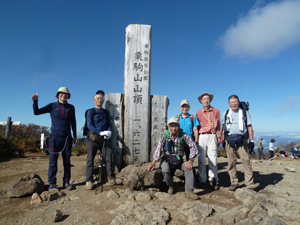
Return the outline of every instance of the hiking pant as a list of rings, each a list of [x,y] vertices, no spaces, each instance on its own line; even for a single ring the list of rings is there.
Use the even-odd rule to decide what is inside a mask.
[[[72,139],[71,135],[64,137],[62,137],[56,136],[52,134],[50,135],[49,144],[49,160],[48,179],[48,183],[51,184],[56,184],[57,164],[57,162],[59,154],[54,154],[61,151],[62,156],[63,160],[64,172],[63,183],[69,183],[69,182],[71,175],[71,167],[70,160],[72,144],[73,139]]]
[[[270,158],[273,158],[274,154],[274,151],[269,150],[270,156]]]
[[[184,171],[185,181],[185,192],[190,192],[194,190],[194,178],[193,169],[189,170],[186,169],[185,162],[187,161],[183,160],[183,162],[181,165],[180,169]],[[168,186],[173,186],[173,179],[171,173],[171,169],[168,162],[165,161],[161,163],[162,172],[165,181]]]
[[[86,181],[88,181],[92,182],[94,180],[93,179],[94,159],[98,149],[99,149],[105,162],[107,173],[108,176],[114,176],[114,166],[115,168],[114,161],[114,156],[111,148],[106,144],[106,145],[103,152],[102,146],[103,148],[103,143],[100,143],[100,144],[93,141],[87,135],[87,155],[86,174]]]
[[[207,150],[208,161],[209,167],[209,171],[208,175],[209,179],[210,182],[213,178],[218,182],[219,178],[218,178],[217,157],[217,147],[218,143],[216,134],[200,134],[199,137],[199,145],[198,149],[199,153],[198,160],[198,167],[199,181],[204,184],[207,180],[206,169],[206,160],[205,162],[206,156],[206,148]]]
[[[237,185],[238,183],[237,173],[236,168],[236,164],[237,160],[236,151],[238,151],[238,153],[242,162],[244,170],[245,184],[248,188],[254,188],[254,181],[252,169],[250,162],[250,157],[248,149],[247,141],[244,137],[242,146],[233,148],[228,144],[227,139],[226,142],[226,148],[228,163],[228,173],[230,177],[231,185]]]
[[[263,150],[258,148],[257,151],[258,149],[259,159],[260,161],[262,156],[263,160],[266,160],[264,155]]]

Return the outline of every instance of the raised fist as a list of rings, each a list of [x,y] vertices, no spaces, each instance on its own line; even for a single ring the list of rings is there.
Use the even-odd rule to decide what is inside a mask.
[[[31,98],[33,100],[38,100],[38,93],[39,95],[38,91],[37,93],[32,95]]]

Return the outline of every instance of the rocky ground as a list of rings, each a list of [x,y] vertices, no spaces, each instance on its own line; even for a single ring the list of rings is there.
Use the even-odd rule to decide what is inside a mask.
[[[27,154],[25,158],[2,159],[0,163],[0,224],[53,224],[57,209],[61,212],[61,219],[60,224],[193,224],[300,224],[300,215],[298,211],[300,207],[300,192],[299,183],[300,159],[295,159],[279,157],[271,161],[251,160],[256,184],[255,192],[246,189],[243,183],[242,163],[239,159],[237,167],[241,187],[234,192],[227,190],[230,184],[227,169],[227,158],[218,158],[219,175],[221,188],[217,191],[212,191],[208,186],[205,190],[195,188],[195,192],[200,198],[197,202],[184,196],[184,180],[175,177],[177,192],[171,196],[166,193],[166,186],[162,184],[160,190],[152,188],[141,191],[134,191],[124,185],[116,185],[112,187],[104,186],[103,193],[99,187],[97,195],[94,190],[85,190],[85,170],[86,156],[72,156],[71,160],[72,166],[72,177],[71,181],[75,186],[76,190],[67,190],[62,188],[63,167],[61,158],[58,164],[58,199],[31,205],[31,196],[18,198],[8,198],[9,191],[20,178],[33,173],[38,174],[45,183],[45,187],[47,190],[47,179],[48,157],[42,154]],[[197,172],[197,162],[194,162],[195,171]]]

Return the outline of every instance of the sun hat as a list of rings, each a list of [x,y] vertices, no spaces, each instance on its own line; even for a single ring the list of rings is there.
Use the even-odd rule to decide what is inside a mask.
[[[271,139],[271,142],[275,142],[277,140]]]
[[[56,97],[57,99],[60,92],[69,94],[69,98],[67,99],[70,99],[71,95],[68,88],[66,87],[60,87],[57,92]]]
[[[176,117],[171,117],[168,122],[168,126],[170,123],[175,123],[179,124],[178,118]]]
[[[189,106],[190,106],[189,101],[187,100],[182,100],[180,106],[181,106],[185,104]]]
[[[211,101],[213,100],[214,95],[207,93],[209,92],[205,92],[201,94],[198,98],[199,101],[202,105],[201,101],[203,97],[203,96],[208,95],[209,96]]]

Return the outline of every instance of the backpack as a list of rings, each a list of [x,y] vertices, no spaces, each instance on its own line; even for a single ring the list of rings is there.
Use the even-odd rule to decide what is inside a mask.
[[[83,129],[83,136],[87,136],[89,131],[88,127],[87,126],[87,114],[89,110],[92,110],[93,115],[91,116],[94,118],[96,114],[104,114],[102,113],[97,113],[95,108],[92,108],[85,111],[85,123],[82,129]],[[108,110],[104,109],[103,109],[105,113],[106,118],[108,118]]]
[[[188,114],[190,115],[190,119],[192,124],[192,127],[194,127],[193,119],[193,115],[192,114]],[[180,116],[181,114],[177,115],[178,122],[180,118]]]
[[[184,133],[182,129],[180,127],[179,132],[180,144],[175,146],[179,147],[183,147],[183,151],[184,149],[185,144],[184,137]],[[170,130],[167,130],[167,131],[164,136],[164,139],[165,141],[170,138]],[[188,156],[186,152],[185,151],[186,156],[186,160],[188,161],[189,155]],[[173,151],[173,147],[172,145],[172,149]]]
[[[243,112],[243,119],[245,123],[246,127],[247,125],[247,118],[246,111],[249,111],[249,102],[246,102],[248,103],[241,101],[243,102],[240,102],[239,108],[241,108]],[[225,114],[225,119],[224,123],[226,124],[227,117],[229,110],[230,109],[228,109]],[[247,140],[249,137],[248,130],[247,131],[244,135]],[[224,132],[228,134],[228,130],[227,132]]]

